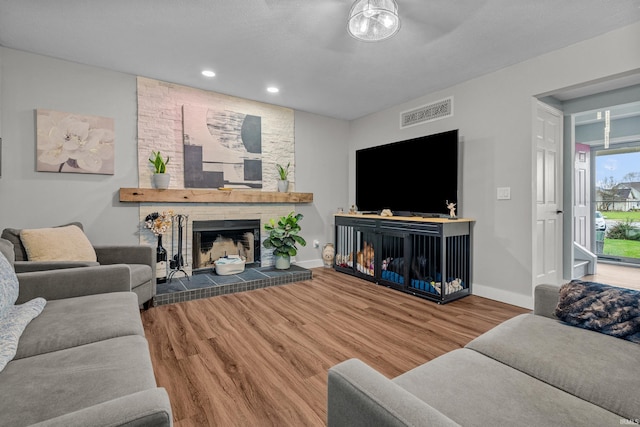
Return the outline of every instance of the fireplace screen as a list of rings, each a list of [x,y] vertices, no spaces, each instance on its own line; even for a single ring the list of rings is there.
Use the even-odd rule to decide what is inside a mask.
[[[193,269],[213,268],[216,259],[229,255],[239,255],[246,258],[247,265],[252,264],[260,265],[260,220],[213,220],[211,221],[193,221]]]

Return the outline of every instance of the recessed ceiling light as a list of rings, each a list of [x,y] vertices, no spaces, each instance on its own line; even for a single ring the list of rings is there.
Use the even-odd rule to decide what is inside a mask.
[[[267,88],[267,91],[271,93],[278,93],[279,91],[280,90],[276,87],[275,87],[272,86]]]
[[[202,75],[206,76],[207,77],[214,77],[216,75],[215,72],[214,72],[210,70],[204,70],[203,72],[202,70]]]

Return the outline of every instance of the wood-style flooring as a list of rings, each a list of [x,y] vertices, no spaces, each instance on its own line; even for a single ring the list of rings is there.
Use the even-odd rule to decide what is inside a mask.
[[[598,262],[595,275],[590,275],[582,277],[581,280],[588,281],[592,281],[610,285],[623,287],[640,290],[640,266],[629,266],[610,263]]]
[[[442,305],[324,268],[316,268],[311,280],[256,290],[155,307],[141,313],[158,385],[168,390],[176,426],[324,426],[326,418],[327,372],[330,367],[349,358],[359,358],[388,377],[394,377],[438,356],[460,347],[503,321],[528,310],[473,295]]]

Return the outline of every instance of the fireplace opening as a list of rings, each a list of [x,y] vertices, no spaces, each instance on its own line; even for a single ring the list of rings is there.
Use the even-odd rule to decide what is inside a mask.
[[[216,260],[222,257],[230,255],[239,255],[246,258],[246,267],[260,267],[260,220],[219,220],[193,221],[192,229],[193,235],[192,243],[193,261],[193,270],[212,269]]]

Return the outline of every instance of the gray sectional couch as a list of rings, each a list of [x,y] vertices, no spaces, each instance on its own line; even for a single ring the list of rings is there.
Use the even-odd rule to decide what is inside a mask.
[[[15,356],[0,372],[0,426],[172,426],[171,406],[165,389],[157,387],[147,342],[141,321],[137,295],[130,291],[130,269],[126,266],[99,266],[21,273],[17,275],[20,286],[19,304],[33,297],[41,297],[47,300],[42,312],[28,323],[19,339]],[[0,250],[9,261],[13,261],[13,249],[6,240],[0,238]],[[95,269],[114,269],[119,270],[105,277],[91,272]]]
[[[97,262],[75,261],[29,261],[26,250],[20,237],[21,229],[11,228],[5,228],[0,237],[12,243],[15,256],[14,261],[15,271],[19,273],[57,269],[64,269],[76,267],[97,266],[105,266],[102,270],[106,275],[127,265],[129,277],[129,289],[137,295],[139,305],[146,308],[152,305],[156,292],[156,279],[155,275],[156,257],[155,249],[149,246],[139,245],[93,245],[97,258]],[[59,227],[64,227],[70,225],[75,225],[82,230],[85,230],[81,222],[73,222]]]
[[[386,426],[570,426],[616,426],[640,423],[640,344],[590,330],[568,325],[555,317],[560,287],[541,285],[535,289],[535,307],[533,312],[514,317],[475,339],[463,348],[452,351],[392,379],[385,377],[358,359],[350,359],[330,368],[328,376],[328,423],[329,427]]]

